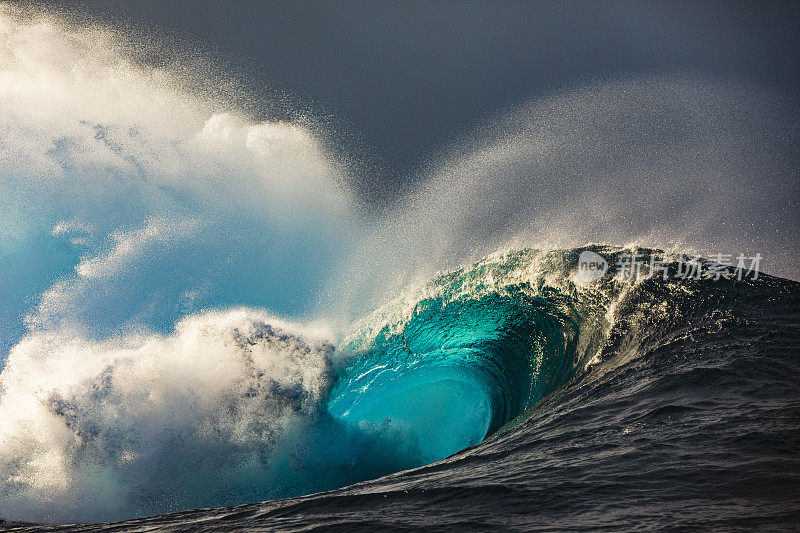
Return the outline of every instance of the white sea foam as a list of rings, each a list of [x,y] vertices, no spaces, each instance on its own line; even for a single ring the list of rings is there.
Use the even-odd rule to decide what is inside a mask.
[[[149,502],[156,495],[177,506],[208,505],[239,493],[262,499],[291,484],[280,478],[287,445],[294,457],[303,457],[306,443],[291,435],[314,423],[331,383],[330,358],[333,347],[322,332],[296,326],[257,311],[240,309],[223,312],[213,312],[181,320],[172,335],[138,334],[96,343],[64,332],[31,335],[14,347],[0,379],[0,515],[41,520],[98,519],[167,510],[164,502]],[[295,459],[294,469],[303,466]]]

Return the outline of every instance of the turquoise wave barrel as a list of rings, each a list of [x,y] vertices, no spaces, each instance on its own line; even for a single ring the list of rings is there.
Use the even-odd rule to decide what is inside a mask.
[[[417,455],[411,462],[423,464],[440,459],[481,441],[563,384],[574,374],[579,359],[576,353],[579,325],[564,309],[570,309],[570,300],[557,292],[536,296],[528,284],[506,287],[501,291],[483,291],[483,295],[454,293],[457,285],[444,283],[437,296],[420,300],[409,315],[398,323],[386,324],[365,347],[353,342],[340,350],[353,352],[347,356],[329,400],[328,409],[333,416],[363,429],[400,434],[405,441],[408,452]]]

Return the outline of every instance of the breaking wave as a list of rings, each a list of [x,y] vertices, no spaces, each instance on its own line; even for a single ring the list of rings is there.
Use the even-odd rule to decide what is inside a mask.
[[[793,277],[798,234],[774,231],[797,226],[797,122],[785,95],[755,86],[661,78],[618,81],[565,93],[524,106],[438,162],[413,193],[380,218],[370,217],[355,200],[360,177],[351,175],[311,122],[254,121],[211,97],[183,90],[168,71],[144,67],[127,58],[116,36],[103,30],[72,28],[46,15],[25,16],[0,5],[0,452],[0,517],[50,523],[123,519],[197,507],[232,505],[327,490],[438,461],[514,427],[536,409],[587,382],[594,364],[607,371],[631,360],[653,332],[651,320],[672,321],[671,308],[684,304],[688,288],[661,280],[619,280],[610,276],[588,286],[575,278],[580,251],[600,252],[611,263],[623,251],[651,254],[645,246],[684,251],[763,253],[766,269]],[[765,219],[758,199],[779,194],[787,200]],[[625,245],[585,247],[591,241]],[[727,320],[729,309],[718,308],[716,317]]]

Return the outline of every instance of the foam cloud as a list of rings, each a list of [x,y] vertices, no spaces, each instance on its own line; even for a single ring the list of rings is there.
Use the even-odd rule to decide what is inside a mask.
[[[126,58],[109,32],[70,28],[48,17],[21,18],[4,5],[0,11],[0,302],[0,517],[51,522],[109,520],[195,507],[251,501],[327,489],[410,466],[405,440],[334,421],[323,406],[332,382],[333,333],[279,319],[259,308],[294,317],[309,313],[343,253],[364,223],[356,218],[338,165],[314,132],[300,123],[251,121],[234,110],[183,90],[166,72],[137,65]]]
[[[310,312],[341,250],[359,227],[340,168],[314,132],[303,125],[285,122],[254,122],[222,104],[183,90],[167,71],[140,66],[126,57],[113,34],[97,29],[72,29],[47,16],[23,18],[7,5],[0,7],[0,257],[9,266],[1,275],[4,306],[0,332],[0,353],[6,352],[23,333],[22,318],[29,315],[29,324],[70,322],[104,335],[121,328],[142,327],[167,331],[181,315],[211,305],[252,304],[295,315]],[[31,314],[31,302],[41,302]]]

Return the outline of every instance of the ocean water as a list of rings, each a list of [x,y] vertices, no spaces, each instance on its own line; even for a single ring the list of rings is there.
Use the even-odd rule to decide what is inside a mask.
[[[394,302],[377,311],[337,350],[357,353],[335,369],[333,383],[323,401],[333,419],[403,436],[395,451],[397,464],[414,468],[332,491],[295,498],[239,506],[187,511],[114,524],[76,527],[81,530],[116,531],[384,529],[480,530],[545,528],[555,530],[604,529],[794,529],[799,521],[800,457],[799,332],[800,284],[762,274],[758,279],[661,279],[619,280],[609,276],[588,286],[574,279],[580,250],[541,252],[526,250],[499,254],[464,269],[443,274],[421,288],[413,301]],[[365,444],[333,440],[327,447],[350,447],[351,462],[337,466],[344,479],[375,459],[356,447]],[[240,341],[241,357],[283,337],[267,325]],[[314,464],[310,484],[325,485],[332,461],[330,456],[324,465]],[[591,247],[612,262],[621,250]],[[294,471],[310,467],[298,459]]]
[[[52,16],[0,3],[0,516],[0,530],[360,530],[796,529],[800,520],[800,288],[797,269],[798,129],[794,98],[754,84],[661,77],[611,81],[531,102],[457,145],[415,181],[414,191],[385,212],[371,215],[357,199],[358,180],[320,125],[311,120],[255,121],[212,92],[189,91],[170,69],[139,65],[125,53],[131,38],[100,29],[72,27]],[[700,279],[679,278],[683,252],[713,258],[714,253],[763,255],[764,273],[716,278],[720,268],[705,259]],[[616,263],[628,254],[667,258],[668,270],[627,277]],[[612,268],[591,283],[580,277],[579,260],[584,251],[601,255]],[[765,197],[784,199],[766,214],[761,207]]]

